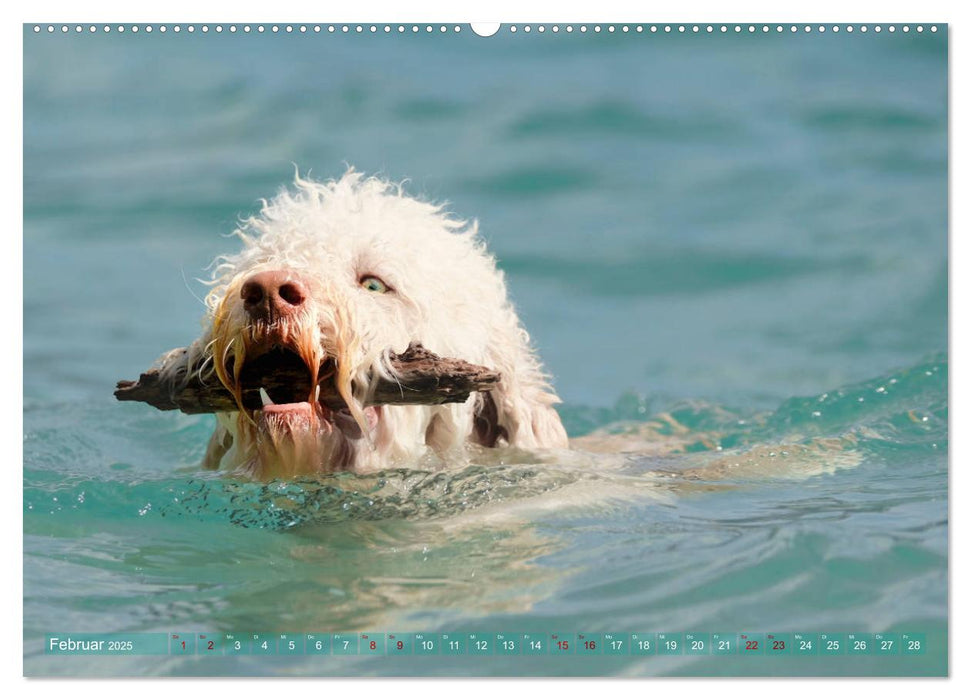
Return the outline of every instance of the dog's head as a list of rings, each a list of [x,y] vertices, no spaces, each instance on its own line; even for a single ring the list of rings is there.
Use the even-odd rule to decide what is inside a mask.
[[[266,202],[258,215],[245,220],[236,232],[244,244],[241,252],[216,261],[203,336],[192,345],[186,361],[212,380],[218,380],[237,397],[239,412],[218,415],[219,423],[206,458],[208,466],[229,466],[262,478],[348,469],[362,471],[422,460],[428,454],[457,459],[465,444],[564,447],[566,435],[552,405],[556,400],[507,295],[503,277],[477,235],[476,225],[453,219],[439,207],[404,195],[400,187],[350,170],[339,180],[319,183],[297,177],[293,188]],[[503,376],[497,391],[473,395],[464,405],[364,407],[373,377],[393,378],[388,352],[403,350],[415,340],[433,352],[496,369]],[[304,396],[287,389],[264,391],[264,408],[254,411],[242,407],[241,386],[282,371],[306,373],[311,388],[329,377],[348,407],[335,412],[315,400],[314,389]]]

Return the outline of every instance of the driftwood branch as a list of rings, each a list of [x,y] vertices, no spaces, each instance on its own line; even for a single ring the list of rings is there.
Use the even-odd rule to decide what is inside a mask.
[[[440,357],[414,342],[402,354],[390,354],[390,364],[398,376],[398,381],[378,378],[366,405],[437,404],[464,402],[472,392],[492,390],[501,378],[497,372],[456,359]],[[160,368],[153,368],[142,374],[137,381],[123,380],[118,382],[114,395],[120,401],[145,402],[161,410],[179,410],[187,414],[210,413],[239,410],[234,397],[214,376],[205,383],[201,380],[197,371],[190,367],[184,380],[175,387],[162,379]],[[270,376],[263,378],[261,384],[272,396],[275,390],[284,390],[289,393],[309,397],[312,389],[307,369],[296,366],[281,366]],[[320,384],[320,402],[334,410],[339,410],[347,406],[328,378]],[[258,410],[262,405],[258,385],[248,386],[244,381],[242,396],[244,407]],[[168,354],[166,362],[184,361],[185,348]]]

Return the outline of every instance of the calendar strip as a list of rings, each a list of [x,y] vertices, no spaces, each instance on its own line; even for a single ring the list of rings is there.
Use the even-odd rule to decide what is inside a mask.
[[[353,633],[123,633],[102,634],[80,633],[46,635],[44,653],[54,655],[91,655],[280,656],[297,655],[336,656],[565,656],[581,657],[624,656],[706,656],[793,657],[922,655],[926,652],[926,635],[919,633],[710,633],[659,632],[639,633],[484,633],[478,632],[458,633],[357,632]]]

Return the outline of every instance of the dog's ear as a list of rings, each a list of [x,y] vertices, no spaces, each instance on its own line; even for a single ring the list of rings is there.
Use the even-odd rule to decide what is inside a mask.
[[[498,415],[498,409],[491,391],[478,394],[475,401],[475,409],[473,419],[473,440],[484,447],[495,447],[501,439],[508,443],[509,438],[507,430],[499,424]]]
[[[558,397],[550,391],[545,383],[531,385],[513,380],[508,382],[504,378],[496,389],[479,394],[476,400],[473,424],[473,439],[483,446],[492,447],[502,444],[525,448],[566,448],[568,443],[567,436],[553,404],[559,402]]]
[[[489,392],[478,394],[474,407],[472,438],[484,446],[492,447],[503,444],[523,448],[565,448],[568,444],[566,432],[554,407],[560,400],[554,392],[526,332],[512,306],[507,301],[489,325],[488,343],[479,363],[500,373],[500,380],[497,386]]]

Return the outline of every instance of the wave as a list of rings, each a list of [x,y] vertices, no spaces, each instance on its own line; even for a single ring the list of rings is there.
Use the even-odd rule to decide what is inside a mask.
[[[493,505],[510,505],[554,496],[567,503],[566,493],[600,494],[610,498],[637,493],[663,494],[700,488],[724,488],[740,479],[805,477],[859,464],[864,459],[888,462],[898,455],[944,453],[948,447],[947,356],[940,353],[912,367],[813,396],[788,399],[773,412],[751,415],[705,402],[681,402],[647,416],[646,402],[625,395],[613,409],[566,409],[563,416],[574,426],[597,426],[573,443],[571,452],[529,453],[514,451],[484,452],[475,463],[445,470],[393,469],[370,475],[336,474],[317,479],[254,483],[196,471],[188,478],[168,475],[160,481],[114,468],[97,479],[53,474],[50,467],[59,441],[56,431],[47,431],[42,445],[25,444],[24,515],[116,519],[186,518],[250,528],[285,530],[314,523],[447,518]],[[25,533],[49,531],[50,523],[25,516]],[[69,453],[96,460],[90,440],[87,453]],[[184,434],[186,427],[166,433]]]

